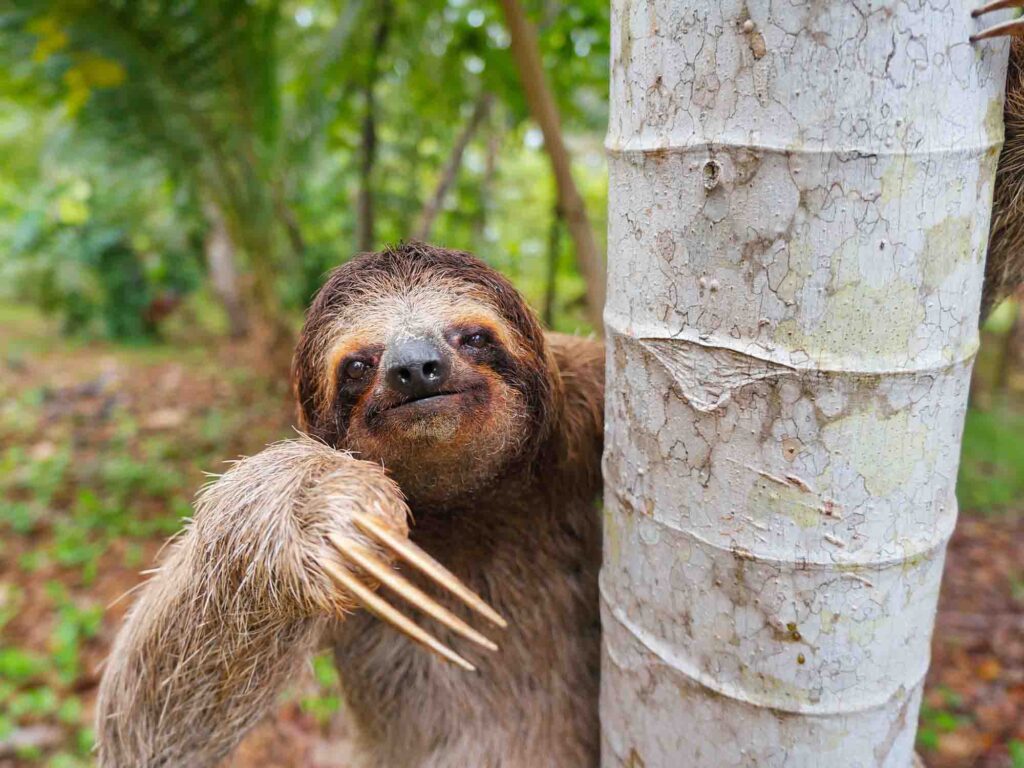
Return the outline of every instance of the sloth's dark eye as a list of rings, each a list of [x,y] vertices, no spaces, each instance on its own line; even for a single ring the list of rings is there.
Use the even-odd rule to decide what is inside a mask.
[[[359,360],[352,360],[347,363],[344,368],[344,374],[347,379],[354,380],[360,379],[365,375],[369,368],[369,366],[365,361]]]
[[[483,333],[477,332],[468,335],[462,339],[463,345],[476,349],[480,349],[486,345],[488,341],[487,336]]]

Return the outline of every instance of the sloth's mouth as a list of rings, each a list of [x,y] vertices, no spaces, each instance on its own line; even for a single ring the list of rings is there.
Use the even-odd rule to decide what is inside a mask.
[[[453,388],[441,391],[371,404],[367,410],[365,418],[367,427],[372,431],[397,429],[404,430],[409,429],[416,430],[432,424],[435,428],[443,424],[454,428],[486,406],[490,398],[486,383],[465,383],[457,389]]]
[[[433,406],[438,405],[457,398],[469,390],[456,390],[407,398],[389,407],[384,410],[391,411],[430,409]]]

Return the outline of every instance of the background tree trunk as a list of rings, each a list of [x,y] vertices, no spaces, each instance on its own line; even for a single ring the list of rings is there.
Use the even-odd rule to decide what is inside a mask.
[[[978,342],[977,325],[1005,76],[1006,45],[967,45],[973,27],[966,8],[880,2],[863,11],[854,5],[613,0],[610,151],[608,358],[602,697],[604,766],[802,768],[910,765],[945,548],[956,518],[955,484],[970,371]]]
[[[487,228],[492,202],[494,182],[497,176],[497,165],[502,137],[502,127],[500,119],[496,119],[495,113],[501,114],[500,103],[496,109],[492,109],[487,134],[485,165],[483,173],[479,183],[477,195],[478,199],[478,206],[473,222],[473,236],[478,248],[483,245],[487,232]]]
[[[294,259],[300,265],[305,256],[306,246],[296,213],[288,202],[281,182],[278,180],[274,182],[273,191],[273,205],[276,218],[281,225],[287,238]]]
[[[457,176],[465,150],[481,124],[486,119],[493,100],[492,94],[484,93],[478,98],[471,116],[457,138],[445,167],[443,169],[434,193],[423,208],[416,230],[415,239],[425,241],[429,239],[432,226],[444,203],[445,198]]]
[[[224,218],[218,207],[211,202],[205,205],[204,209],[209,228],[205,238],[204,247],[211,285],[216,295],[223,305],[228,321],[229,333],[232,338],[243,338],[248,332],[248,318],[239,283],[235,246]]]
[[[586,211],[584,202],[575,184],[571,169],[571,159],[562,137],[557,105],[545,79],[535,32],[517,0],[501,0],[511,40],[511,47],[530,112],[541,128],[557,186],[558,198],[576,253],[577,262],[587,288],[588,315],[595,331],[600,332],[603,326],[602,314],[605,298],[605,269]]]
[[[391,23],[392,7],[389,0],[382,3],[377,12],[379,20],[370,57],[364,91],[365,110],[362,128],[360,170],[360,184],[357,202],[356,238],[358,251],[370,251],[375,247],[375,231],[373,191],[373,171],[376,160],[377,143],[376,120],[376,102],[375,91],[380,72],[380,60],[386,49]]]
[[[542,307],[542,318],[546,327],[550,328],[554,326],[557,291],[558,264],[561,247],[561,233],[563,222],[563,217],[559,206],[557,202],[552,211],[551,221],[549,227],[547,247],[547,258],[544,295]]]

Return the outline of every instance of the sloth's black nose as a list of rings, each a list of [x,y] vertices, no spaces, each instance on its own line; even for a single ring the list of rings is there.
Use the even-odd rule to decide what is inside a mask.
[[[386,375],[386,384],[395,391],[410,399],[417,399],[439,394],[449,379],[451,368],[446,356],[430,341],[423,339],[413,339],[402,342],[390,351]]]

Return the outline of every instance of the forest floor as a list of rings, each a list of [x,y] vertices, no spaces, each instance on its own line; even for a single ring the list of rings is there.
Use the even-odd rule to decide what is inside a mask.
[[[39,766],[66,768],[90,765],[91,721],[101,664],[129,601],[118,599],[141,579],[167,537],[177,530],[206,471],[223,472],[224,461],[292,434],[289,394],[245,347],[209,342],[134,348],[64,340],[33,313],[0,305],[0,768]],[[982,397],[968,418],[961,481],[961,520],[950,546],[918,746],[930,768],[1024,768],[1024,438],[1024,370],[1001,394]],[[343,768],[351,763],[352,739],[330,659],[315,658],[305,679],[293,685],[273,717],[248,737],[230,765],[245,768],[258,766]]]

